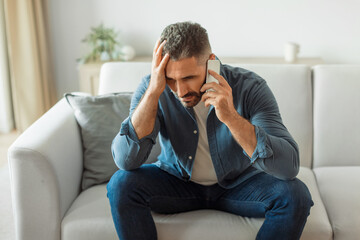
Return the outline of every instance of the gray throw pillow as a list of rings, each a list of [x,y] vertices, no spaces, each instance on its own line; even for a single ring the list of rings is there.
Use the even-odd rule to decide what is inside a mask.
[[[69,93],[64,95],[70,105],[74,110],[74,114],[78,124],[81,129],[83,148],[83,165],[84,167],[82,179],[82,191],[94,185],[106,183],[118,169],[113,160],[111,150],[111,142],[119,131],[122,122],[129,114],[129,109],[132,93],[126,92],[122,93],[116,93],[97,96],[87,96],[83,94]],[[149,157],[148,162],[153,162],[160,151],[158,144],[154,147]]]

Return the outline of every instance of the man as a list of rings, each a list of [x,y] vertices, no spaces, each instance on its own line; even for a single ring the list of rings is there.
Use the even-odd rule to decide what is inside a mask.
[[[205,83],[207,60],[216,58],[211,49],[206,30],[196,23],[184,22],[170,25],[164,29],[161,38],[154,48],[151,75],[145,77],[134,94],[131,104],[129,117],[123,122],[119,133],[115,138],[112,145],[113,157],[120,170],[114,174],[107,187],[113,219],[119,238],[123,240],[146,239],[157,239],[156,230],[151,211],[162,213],[175,213],[207,208],[220,210],[247,217],[266,217],[257,235],[257,239],[299,239],[313,203],[307,187],[299,180],[295,178],[299,169],[299,157],[297,145],[282,122],[276,101],[266,82],[257,75],[244,69],[221,65],[220,74],[209,71],[220,83]],[[161,153],[156,163],[141,165],[146,161],[159,132],[160,134]]]

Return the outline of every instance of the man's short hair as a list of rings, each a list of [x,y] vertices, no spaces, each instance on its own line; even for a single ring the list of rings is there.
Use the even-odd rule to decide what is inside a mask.
[[[183,58],[196,57],[200,59],[209,57],[211,53],[211,48],[208,37],[207,31],[200,24],[191,22],[179,22],[168,26],[164,29],[161,35],[160,42],[167,40],[162,53],[163,57],[167,52],[170,56],[170,60],[171,59],[175,61],[179,60]]]

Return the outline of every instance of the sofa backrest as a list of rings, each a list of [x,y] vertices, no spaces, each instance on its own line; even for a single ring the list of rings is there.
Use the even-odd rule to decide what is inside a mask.
[[[287,65],[283,64],[271,65],[255,65],[231,64],[231,65],[245,68],[254,72],[261,76],[267,83],[274,94],[278,103],[283,122],[291,134],[298,144],[300,152],[300,165],[311,168],[312,164],[313,131],[312,124],[312,96],[311,73],[311,69],[305,65]]]
[[[115,92],[134,92],[143,77],[151,73],[151,62],[110,62],[102,65],[100,73],[99,88],[99,94],[103,94]]]
[[[314,167],[335,166],[360,166],[360,65],[320,65],[313,68],[314,94]]]
[[[300,161],[302,166],[311,167],[312,163],[312,141],[313,137],[312,130],[312,98],[311,75],[310,68],[304,65],[259,65],[237,64],[230,64],[241,67],[255,72],[266,80],[269,86],[272,90],[277,100],[284,123],[298,144],[300,151]],[[100,75],[100,79],[99,94],[103,94],[112,92],[127,91],[134,91],[144,75],[150,74],[151,68],[151,62],[144,63],[134,62],[111,62],[103,65]]]

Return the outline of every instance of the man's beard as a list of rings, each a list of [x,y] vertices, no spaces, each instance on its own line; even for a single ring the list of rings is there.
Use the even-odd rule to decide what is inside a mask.
[[[176,97],[184,107],[189,108],[191,108],[197,105],[200,101],[203,93],[199,92],[201,93],[193,92],[189,92],[180,98],[177,94],[177,93],[171,90]],[[190,101],[183,101],[182,98],[185,98],[190,97],[193,96],[195,97]]]

